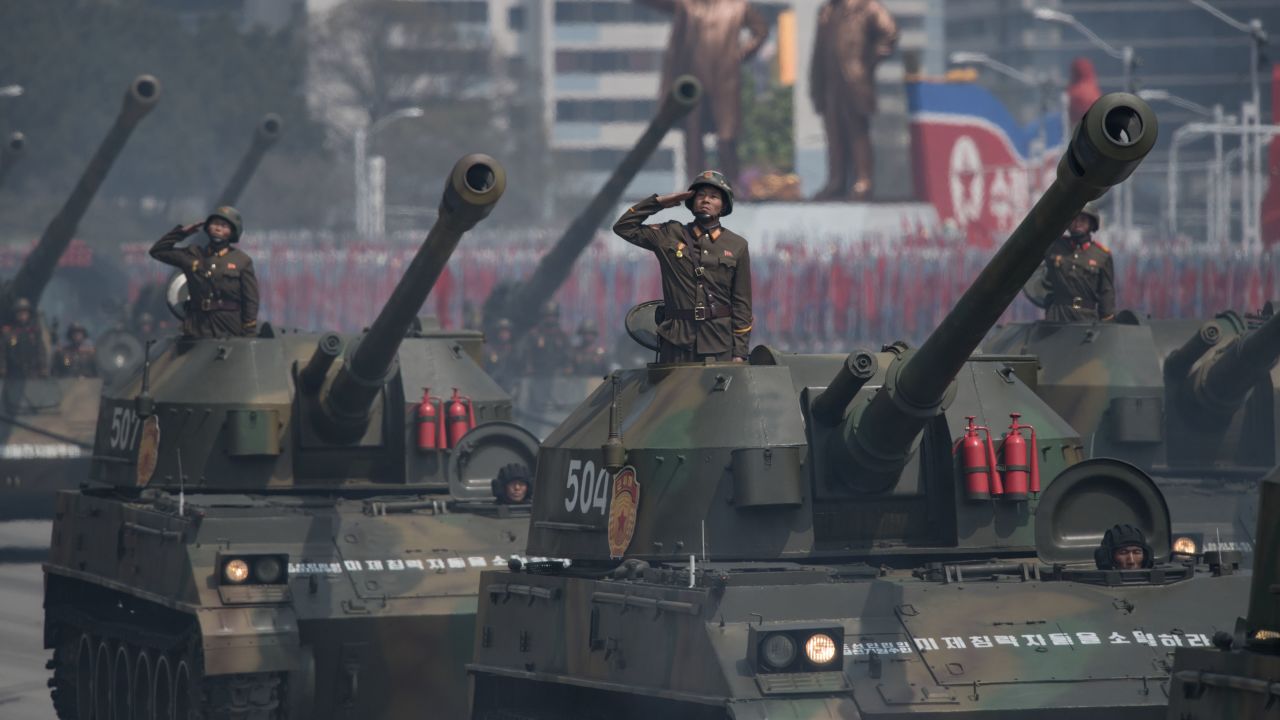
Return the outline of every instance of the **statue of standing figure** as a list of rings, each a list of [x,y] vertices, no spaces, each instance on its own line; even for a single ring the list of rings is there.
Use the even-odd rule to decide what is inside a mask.
[[[830,0],[820,9],[810,72],[810,94],[816,112],[823,117],[827,140],[828,175],[826,185],[812,198],[819,201],[842,200],[866,200],[872,196],[873,154],[870,133],[870,120],[876,109],[874,74],[876,66],[894,51],[898,38],[897,26],[890,14],[877,0]]]
[[[755,55],[768,37],[767,21],[745,0],[639,0],[645,4],[670,13],[673,17],[670,39],[664,60],[660,96],[665,98],[675,77],[686,74],[695,76],[702,85],[703,94],[698,106],[684,118],[686,167],[695,171],[708,166],[703,140],[706,132],[714,132],[717,138],[717,165],[731,184],[737,183],[740,169],[737,150],[737,139],[741,121],[741,64]],[[744,27],[749,33],[745,42],[741,34]]]

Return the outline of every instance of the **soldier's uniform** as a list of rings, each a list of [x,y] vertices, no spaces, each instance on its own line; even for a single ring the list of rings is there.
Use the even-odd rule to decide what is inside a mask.
[[[578,375],[602,376],[608,372],[608,363],[605,349],[597,343],[598,334],[593,324],[584,323],[578,330],[578,343],[574,350],[573,367],[574,373]]]
[[[732,231],[718,226],[708,231],[696,223],[683,224],[676,221],[644,226],[643,220],[663,209],[655,194],[629,209],[614,225],[613,232],[632,244],[651,251],[657,256],[661,271],[665,315],[658,329],[661,362],[698,362],[708,359],[725,361],[748,356],[752,318],[751,274],[747,241]],[[726,198],[722,218],[732,211],[732,191],[721,175],[709,171],[699,175],[689,190],[705,184],[719,188]],[[692,209],[692,198],[685,205]]]
[[[74,323],[69,326],[67,333],[67,343],[61,347],[55,358],[53,372],[56,376],[65,377],[97,377],[96,352],[92,345],[85,342],[87,338],[87,331],[80,325]],[[78,333],[81,337],[77,338]]]
[[[549,302],[543,308],[542,321],[530,331],[523,341],[521,348],[522,369],[524,374],[533,376],[566,375],[572,371],[570,355],[570,341],[559,322],[559,307],[553,302]]]
[[[495,325],[494,337],[485,339],[484,360],[484,369],[491,375],[496,376],[505,374],[506,368],[511,361],[514,350],[511,340],[511,322],[506,318],[500,318]]]
[[[233,208],[223,206],[209,216],[221,218],[231,223],[233,233],[228,244],[212,243],[207,247],[176,248],[176,244],[190,235],[181,226],[174,228],[153,245],[149,253],[155,259],[178,268],[186,275],[189,297],[183,327],[184,336],[202,338],[256,335],[259,298],[257,280],[252,261],[246,253],[233,246],[243,231],[239,213]]]
[[[1090,206],[1081,212],[1091,220],[1091,232],[1077,239],[1067,236],[1058,239],[1050,247],[1045,258],[1045,285],[1048,291],[1046,306],[1046,320],[1057,322],[1084,322],[1109,319],[1115,312],[1114,266],[1109,249],[1092,239],[1092,233],[1098,230],[1100,223],[1097,211]]]
[[[3,364],[0,368],[0,375],[17,378],[48,377],[50,368],[49,345],[45,332],[37,318],[29,301],[21,298],[14,303],[14,314],[21,310],[27,310],[28,316],[24,323],[15,318],[7,325],[0,328],[0,342],[3,346],[3,352],[0,357]]]

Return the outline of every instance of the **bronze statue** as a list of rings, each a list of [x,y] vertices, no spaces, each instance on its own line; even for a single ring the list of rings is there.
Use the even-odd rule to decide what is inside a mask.
[[[823,117],[828,143],[828,173],[826,185],[814,196],[814,200],[867,199],[871,196],[873,162],[869,120],[876,110],[874,74],[877,63],[892,54],[898,38],[897,27],[890,13],[876,0],[830,0],[820,9],[810,72],[810,93],[816,112]]]
[[[646,4],[673,14],[672,31],[664,62],[660,98],[665,98],[674,79],[686,74],[695,76],[701,83],[704,93],[700,104],[684,119],[686,167],[696,169],[708,166],[703,141],[706,132],[715,132],[717,139],[718,164],[731,184],[737,181],[739,169],[736,141],[741,119],[740,90],[740,64],[749,59],[760,49],[768,34],[768,27],[763,17],[744,0],[640,0]],[[741,39],[742,28],[748,29],[750,38],[744,43]]]

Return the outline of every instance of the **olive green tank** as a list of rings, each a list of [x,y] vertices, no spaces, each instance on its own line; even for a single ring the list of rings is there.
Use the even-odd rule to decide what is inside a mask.
[[[462,235],[488,214],[505,188],[504,170],[487,155],[461,159],[447,179],[436,223],[380,313],[359,337],[265,329],[254,338],[174,339],[158,343],[138,374],[106,389],[100,406],[91,478],[103,487],[59,493],[46,572],[45,643],[53,652],[52,698],[59,717],[350,718],[410,717],[429,707],[447,718],[464,716],[478,573],[523,552],[529,506],[495,504],[491,483],[505,467],[530,468],[538,446],[532,435],[511,423],[511,398],[480,370],[470,352],[477,338],[417,329],[417,313]],[[424,389],[447,400],[457,388],[465,398],[420,409]]]
[[[1181,649],[1175,654],[1168,720],[1264,720],[1280,718],[1280,583],[1280,472],[1273,472],[1260,483],[1257,547],[1254,558],[1252,582],[1247,616],[1240,618],[1232,632],[1221,632],[1214,639],[1215,649]]]
[[[895,343],[878,352],[807,356],[756,348],[748,363],[672,364],[617,372],[542,443],[527,553],[572,559],[572,564],[538,563],[483,573],[473,665],[473,718],[488,720],[584,718],[824,718],[897,720],[909,718],[1163,718],[1168,654],[1178,646],[1204,645],[1244,607],[1248,578],[1192,562],[1172,562],[1169,511],[1151,478],[1126,462],[1083,458],[1082,438],[1023,381],[1026,357],[971,355],[1083,204],[1129,176],[1156,141],[1156,117],[1135,95],[1104,96],[1086,114],[1058,167],[1057,179],[919,349]],[[1099,569],[1093,562],[1105,529],[1122,522],[1142,529],[1151,551],[1142,570]],[[997,434],[991,446],[971,420]],[[999,438],[1006,421],[1021,428]]]
[[[96,399],[103,385],[99,378],[52,378],[44,374],[31,377],[17,377],[12,373],[0,380],[0,457],[4,461],[6,481],[0,487],[0,520],[50,517],[54,490],[76,487],[87,474],[96,416]],[[159,81],[151,75],[139,75],[129,85],[119,114],[65,202],[12,278],[0,284],[0,324],[9,322],[14,301],[23,297],[36,306],[63,254],[69,246],[80,221],[135,127],[154,107],[162,95]],[[46,338],[47,345],[56,345],[60,338]]]

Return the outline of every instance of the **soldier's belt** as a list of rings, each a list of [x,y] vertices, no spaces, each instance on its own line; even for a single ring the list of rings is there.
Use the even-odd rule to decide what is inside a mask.
[[[731,316],[732,310],[731,306],[720,304],[712,304],[705,306],[696,306],[692,308],[669,308],[664,310],[665,318],[690,321],[703,321],[712,319],[723,318]]]
[[[239,311],[241,307],[240,303],[233,301],[209,298],[203,298],[198,303],[199,309],[206,312],[213,311]]]

